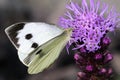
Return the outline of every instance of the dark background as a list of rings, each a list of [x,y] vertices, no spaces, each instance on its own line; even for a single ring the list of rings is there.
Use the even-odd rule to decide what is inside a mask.
[[[29,75],[27,72],[27,67],[22,64],[18,58],[17,51],[8,39],[6,35],[5,34],[4,29],[12,24],[16,23],[17,22],[45,22],[55,24],[57,24],[58,19],[60,15],[62,15],[65,10],[65,4],[69,2],[69,0],[68,1],[64,0],[0,0],[0,80],[75,80],[77,76],[76,75],[79,70],[74,63],[73,57],[73,53],[74,52],[70,51],[71,54],[68,55],[65,49],[64,49],[59,58],[50,68],[41,73],[34,75]],[[113,68],[114,68],[116,73],[119,73],[120,71],[120,66],[119,62],[120,60],[119,56],[120,48],[120,34],[119,36],[120,31],[118,30],[117,30],[115,35],[112,33],[109,34],[113,40],[112,44],[110,48],[114,53],[114,59],[111,64]],[[120,11],[119,6],[120,1],[118,0],[103,0],[106,2],[110,4],[111,5],[115,5],[117,10]],[[80,1],[82,0],[77,0]]]

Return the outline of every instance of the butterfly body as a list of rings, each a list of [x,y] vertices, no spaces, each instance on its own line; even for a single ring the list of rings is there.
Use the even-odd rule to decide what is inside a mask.
[[[14,45],[18,51],[18,55],[21,61],[27,66],[28,66],[28,71],[30,74],[34,74],[42,71],[46,68],[50,66],[57,58],[59,55],[61,51],[69,40],[70,38],[71,33],[71,29],[66,30],[58,27],[54,25],[50,25],[45,23],[37,23],[33,22],[27,23],[22,22],[24,23],[18,23],[13,25],[9,27],[5,30],[9,38]],[[52,58],[53,56],[53,59],[49,59]]]

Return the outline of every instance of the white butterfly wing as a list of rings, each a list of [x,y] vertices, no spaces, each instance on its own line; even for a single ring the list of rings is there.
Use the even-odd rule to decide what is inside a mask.
[[[37,23],[33,22],[28,23],[22,22],[24,23],[18,23],[11,26],[6,29],[5,31],[7,34],[9,38],[14,45],[18,50],[18,55],[21,61],[24,63],[24,60],[29,54],[30,53],[33,51],[38,47],[42,45],[52,39],[56,37],[57,36],[58,36],[64,32],[64,30],[54,25],[50,25],[45,23],[39,23],[41,22]]]
[[[53,63],[54,63],[55,60],[59,57],[60,53],[64,47],[70,39],[71,34],[72,30],[73,29],[66,29],[63,34],[62,34],[51,40],[46,43],[36,50],[34,53],[37,53],[34,57],[30,64],[28,65],[29,69],[28,67],[28,73],[31,74],[36,74],[43,71],[43,70],[47,68]],[[41,52],[38,51],[42,50],[41,51]],[[28,59],[27,61],[29,61]]]

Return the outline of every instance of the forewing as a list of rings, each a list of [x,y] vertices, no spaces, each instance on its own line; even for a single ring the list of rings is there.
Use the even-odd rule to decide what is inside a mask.
[[[64,47],[70,39],[71,31],[71,29],[68,29],[64,31],[64,33],[50,41],[41,47],[43,47],[43,49],[40,53],[36,53],[38,54],[34,57],[34,59],[30,64],[28,67],[28,73],[33,74],[35,74],[41,72],[45,69],[49,67],[58,57],[60,54],[60,53]]]
[[[20,23],[14,24],[11,26],[7,28],[6,28],[5,32],[6,32],[9,38],[14,45],[18,50],[18,55],[20,59],[23,63],[27,65],[29,63],[25,63],[24,60],[26,57],[29,58],[30,58],[29,61],[30,62],[34,56],[34,54],[28,55],[33,51],[37,49],[35,48],[37,48],[44,44],[50,40],[63,33],[64,30],[54,25],[52,25],[44,23],[38,22],[39,23],[35,22],[31,22],[27,23],[23,22],[24,23]]]

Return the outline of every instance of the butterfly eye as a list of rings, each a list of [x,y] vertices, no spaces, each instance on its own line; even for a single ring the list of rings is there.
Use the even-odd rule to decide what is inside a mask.
[[[37,43],[33,43],[31,47],[33,48],[37,48],[38,46],[38,44]]]
[[[25,38],[29,40],[30,39],[32,38],[32,34],[27,34],[26,36],[25,34]]]

